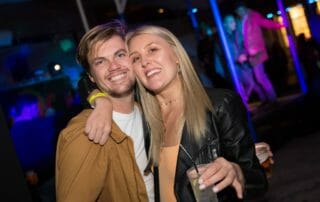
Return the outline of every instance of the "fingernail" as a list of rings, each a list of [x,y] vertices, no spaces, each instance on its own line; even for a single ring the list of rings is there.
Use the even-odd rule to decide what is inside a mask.
[[[203,183],[203,179],[200,178],[198,181],[199,184],[202,184]]]
[[[200,184],[199,189],[202,190],[206,188],[207,187],[203,184]]]
[[[213,187],[213,191],[216,193],[220,190],[216,187]]]

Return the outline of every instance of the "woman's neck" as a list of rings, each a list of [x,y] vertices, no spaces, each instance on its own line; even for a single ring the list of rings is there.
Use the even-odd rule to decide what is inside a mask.
[[[180,79],[174,83],[168,88],[164,91],[157,95],[157,98],[160,105],[163,122],[165,129],[164,139],[161,146],[173,146],[179,143],[180,141],[184,120],[184,103],[183,88]]]
[[[164,110],[167,108],[171,108],[173,106],[177,104],[183,104],[184,101],[183,96],[183,91],[181,81],[179,77],[176,79],[165,89],[161,92],[156,95],[156,97],[159,103],[161,109]]]

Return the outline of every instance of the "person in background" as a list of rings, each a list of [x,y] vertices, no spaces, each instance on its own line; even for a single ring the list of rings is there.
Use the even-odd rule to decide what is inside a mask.
[[[263,90],[256,80],[253,73],[252,67],[249,62],[246,52],[243,45],[243,39],[241,33],[237,29],[236,21],[233,15],[227,14],[223,19],[223,24],[229,49],[235,65],[237,75],[242,85],[243,89],[245,93],[243,99],[248,107],[251,94],[254,92],[257,94],[261,102],[266,102],[266,96]],[[215,54],[218,55],[214,57],[220,62],[216,62],[216,65],[224,65],[224,67],[216,67],[219,69],[226,69],[227,64],[224,62],[225,60],[222,53],[221,46],[216,45],[216,49]],[[227,72],[223,73],[227,75]]]
[[[259,13],[253,10],[248,8],[243,2],[240,1],[236,3],[235,10],[236,13],[239,17],[239,30],[242,35],[243,39],[243,45],[248,56],[248,60],[253,68],[253,72],[255,77],[257,81],[261,86],[265,92],[267,96],[267,101],[270,103],[275,103],[277,99],[277,96],[272,84],[264,70],[264,63],[268,58],[268,56],[262,31],[262,28],[271,29],[279,29],[285,26],[275,21],[266,19]],[[262,104],[267,104],[266,102]]]
[[[113,108],[112,117],[113,117],[112,128],[109,140],[102,146],[98,144],[94,144],[88,140],[85,134],[85,125],[92,110],[86,109],[73,118],[68,124],[66,128],[62,130],[59,136],[56,155],[56,194],[58,202],[81,201],[154,201],[153,180],[153,176],[151,172],[144,171],[147,166],[147,154],[145,148],[145,137],[150,137],[145,132],[143,128],[143,123],[140,110],[134,101],[134,95],[135,77],[124,42],[124,27],[119,21],[111,21],[111,22],[97,26],[88,31],[82,38],[79,44],[77,58],[79,62],[87,72],[91,80],[101,92],[107,93],[112,104]]]
[[[139,94],[142,107],[151,135],[151,147],[149,153],[149,162],[153,167],[155,178],[159,184],[161,201],[196,201],[185,171],[194,165],[190,157],[196,162],[208,164],[204,172],[199,179],[200,190],[214,184],[213,191],[217,193],[220,201],[236,201],[240,199],[251,199],[260,195],[266,191],[268,182],[255,154],[255,148],[252,138],[249,133],[246,110],[239,96],[232,91],[224,89],[204,89],[185,50],[180,42],[171,32],[164,28],[155,26],[142,26],[127,35],[126,40],[132,65],[138,79]],[[95,112],[99,107],[100,113],[109,110],[96,104]]]
[[[231,83],[227,78],[223,77],[216,71],[214,61],[215,63],[214,54],[214,46],[216,43],[215,38],[210,27],[208,26],[203,26],[202,37],[198,42],[197,47],[197,56],[199,63],[196,70],[197,70],[199,77],[201,81],[204,86],[210,88],[214,87],[219,88],[225,88],[232,89],[232,86],[233,87]]]

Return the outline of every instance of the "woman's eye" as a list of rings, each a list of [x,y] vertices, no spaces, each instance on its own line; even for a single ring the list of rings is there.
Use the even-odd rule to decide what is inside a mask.
[[[136,63],[135,62],[139,61],[140,57],[133,57],[132,59],[132,63]]]
[[[133,61],[134,64],[136,62],[140,59],[138,57],[134,57],[132,61]]]
[[[150,52],[152,53],[153,52],[157,51],[159,49],[155,48],[150,48],[149,51]]]

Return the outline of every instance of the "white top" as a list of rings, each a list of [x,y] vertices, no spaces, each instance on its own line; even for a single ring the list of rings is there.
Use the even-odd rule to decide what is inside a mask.
[[[135,105],[133,110],[130,114],[126,114],[113,111],[112,117],[115,122],[124,133],[131,137],[134,143],[134,149],[136,162],[142,175],[146,186],[148,197],[150,202],[154,202],[154,182],[153,175],[151,172],[147,175],[148,176],[144,175],[144,170],[146,167],[148,162],[145,147],[143,131],[143,126],[142,117],[139,108]]]

